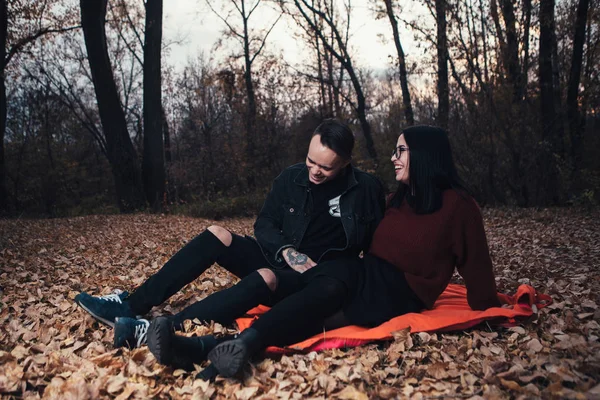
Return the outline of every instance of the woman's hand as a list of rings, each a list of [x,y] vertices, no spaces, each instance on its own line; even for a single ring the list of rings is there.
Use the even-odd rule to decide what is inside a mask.
[[[317,265],[316,263],[305,254],[301,253],[296,250],[292,248],[287,248],[282,251],[282,254],[288,265],[297,272],[302,273],[312,268]]]

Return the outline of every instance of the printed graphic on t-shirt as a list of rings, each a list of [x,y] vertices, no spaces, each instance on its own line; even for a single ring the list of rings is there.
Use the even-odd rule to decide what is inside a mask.
[[[329,209],[329,214],[334,217],[341,217],[340,203],[340,199],[341,195],[337,196],[338,197],[333,198],[328,201]]]

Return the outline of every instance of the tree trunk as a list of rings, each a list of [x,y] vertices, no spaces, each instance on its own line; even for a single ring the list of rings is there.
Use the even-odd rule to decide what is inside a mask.
[[[373,136],[371,133],[371,125],[367,119],[366,106],[365,101],[365,97],[360,87],[358,87],[356,95],[358,102],[358,106],[356,109],[360,123],[361,128],[365,137],[365,142],[367,146],[367,151],[369,155],[376,165],[378,164],[377,159],[377,152],[375,149],[375,145],[373,142]]]
[[[488,52],[487,41],[483,39],[483,50],[484,72],[484,79],[485,85],[481,85],[486,87],[489,82],[489,71]],[[481,22],[481,29],[482,37],[485,38],[487,34],[486,31],[486,18],[484,13],[483,0],[479,0],[479,6]]]
[[[340,34],[334,21],[321,11],[308,4],[306,0],[301,0],[302,6],[298,0],[294,0],[294,4],[308,25],[322,40],[323,44],[328,52],[339,62],[341,66],[348,74],[357,98],[357,104],[353,106],[360,122],[369,155],[377,166],[377,154],[372,137],[370,125],[366,117],[366,102],[364,93],[348,52],[348,47]],[[323,30],[316,26],[313,21],[304,10],[303,6],[320,16],[328,25],[337,44],[338,49],[336,50],[333,44],[326,41]]]
[[[551,139],[553,135],[553,127],[555,122],[556,114],[554,99],[553,71],[552,64],[552,50],[553,46],[552,39],[552,31],[554,24],[554,0],[540,0],[540,28],[539,51],[539,74],[540,96],[541,110],[542,138],[546,140]]]
[[[163,129],[164,145],[165,160],[167,164],[172,162],[172,157],[170,140],[170,136],[169,125],[164,108],[161,107],[162,125]]]
[[[546,201],[557,202],[556,193],[556,170],[553,158],[553,154],[556,150],[556,127],[557,111],[555,107],[554,91],[553,60],[554,18],[554,9],[555,5],[554,0],[540,0],[540,9],[539,13],[540,23],[539,56],[539,77],[541,112],[541,135],[544,145],[541,156],[542,157],[543,167],[546,171],[545,176],[546,181],[541,186],[546,189]]]
[[[553,90],[554,108],[557,113],[555,118],[554,135],[554,151],[563,159],[565,159],[565,147],[564,134],[565,130],[564,126],[565,120],[565,111],[562,102],[562,95],[560,73],[558,46],[558,41],[556,37],[554,14],[551,33],[552,35],[552,60],[553,82]]]
[[[365,138],[366,145],[369,156],[374,160],[375,164],[377,164],[377,155],[372,136],[370,123],[368,121],[366,115],[366,100],[360,83],[352,65],[348,62],[345,68],[348,73],[356,94],[357,100],[356,112],[359,119],[362,131]]]
[[[446,18],[446,0],[435,0],[437,31],[437,65],[438,63],[437,80],[438,110],[438,123],[442,128],[447,129],[449,117],[449,97],[448,74],[448,69],[447,56],[448,52],[447,45]]]
[[[405,56],[401,43],[398,28],[398,24],[394,14],[391,0],[385,0],[385,3],[388,17],[392,26],[394,41],[398,55],[399,63],[399,70],[405,117],[408,125],[414,125],[414,116],[412,108],[410,94],[408,86]]]
[[[119,207],[122,212],[131,212],[144,207],[145,203],[140,171],[137,162],[136,153],[128,133],[126,121],[112,71],[107,49],[105,26],[105,19],[108,0],[100,0],[96,1],[80,0],[81,20],[89,64],[96,95],[100,118],[106,139],[108,156],[114,178],[117,197]]]
[[[517,30],[516,25],[516,20],[514,11],[513,0],[500,0],[501,9],[506,29],[506,43],[505,50],[503,53],[504,63],[509,81],[513,88],[513,102],[516,103],[521,102],[523,89],[522,88],[521,69],[519,63],[519,47]]]
[[[567,112],[569,128],[569,132],[571,140],[571,155],[574,172],[577,173],[581,167],[582,151],[582,125],[578,105],[578,98],[583,56],[583,50],[585,39],[585,32],[587,21],[587,16],[589,5],[589,0],[580,0],[578,5],[575,26],[573,45],[571,66],[568,85],[567,100]]]
[[[320,41],[317,36],[315,41],[317,58],[317,74],[319,82],[319,86],[320,90],[319,92],[320,96],[320,114],[321,118],[331,118],[332,116],[329,112],[329,107],[326,103],[326,91],[323,73],[322,56],[319,43]]]
[[[333,69],[333,60],[334,58],[331,52],[327,51],[327,44],[324,43],[324,53],[325,59],[327,63],[327,70],[328,78],[330,83],[328,91],[329,105],[329,109],[331,112],[331,116],[334,117],[341,118],[341,108],[339,96],[339,86],[336,84]],[[330,36],[333,43],[333,31]],[[323,42],[326,40],[323,34]]]
[[[319,83],[320,93],[320,100],[321,104],[320,109],[320,114],[321,118],[330,118],[333,116],[329,111],[330,107],[326,103],[326,91],[324,78],[323,73],[323,60],[324,56],[321,51],[320,40],[319,36],[316,33],[314,36],[315,43],[314,41],[317,59],[317,75]],[[314,22],[315,26],[318,26],[317,15],[313,12]]]
[[[247,182],[250,189],[255,188],[255,178],[254,180],[256,151],[255,146],[255,128],[257,112],[254,88],[252,80],[252,61],[250,53],[250,41],[248,29],[248,16],[245,9],[245,1],[241,0],[241,12],[243,20],[243,34],[244,54],[245,66],[244,77],[247,95],[247,112],[246,125],[247,145],[246,152],[248,165],[250,165],[249,173],[247,177]]]
[[[144,143],[142,167],[142,173],[146,198],[154,212],[160,212],[163,206],[165,190],[165,171],[163,137],[163,116],[161,96],[162,92],[161,79],[161,52],[162,30],[163,0],[146,0],[146,5],[143,79],[143,97]]]
[[[253,156],[253,143],[254,137],[253,137],[256,118],[256,103],[254,89],[252,79],[252,66],[250,60],[248,40],[246,36],[245,55],[245,67],[244,76],[247,94],[248,102],[248,106],[247,110],[248,114],[246,124],[247,128],[248,140],[250,152]]]
[[[5,82],[5,61],[6,57],[7,35],[8,20],[7,7],[7,0],[0,0],[0,215],[4,214],[8,208],[8,192],[6,184],[6,175],[5,158],[4,141],[6,128],[7,106],[7,100]]]
[[[497,0],[490,0],[490,14],[492,18],[496,32],[496,37],[497,37],[500,49],[500,53],[501,57],[498,57],[499,61],[506,70],[505,60],[504,59],[504,55],[506,51],[506,42],[504,38],[504,33],[501,25],[499,16],[498,11]],[[483,7],[480,8],[483,9]]]
[[[42,177],[41,193],[46,213],[50,218],[55,217],[55,207],[57,200],[57,196],[59,183],[57,179],[55,157],[52,148],[53,135],[54,127],[51,120],[50,105],[50,85],[46,81],[46,86],[41,98],[43,103],[40,117],[41,126],[45,142],[45,148],[48,162],[48,166],[44,171]]]
[[[524,98],[527,98],[528,73],[529,71],[529,41],[530,33],[531,17],[531,13],[532,5],[531,0],[524,0],[523,3],[524,25],[523,44],[523,59],[522,63],[523,67],[521,76],[522,78],[522,93]]]

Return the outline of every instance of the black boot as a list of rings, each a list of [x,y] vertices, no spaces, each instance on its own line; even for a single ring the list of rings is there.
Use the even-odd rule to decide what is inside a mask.
[[[224,342],[216,346],[213,350],[209,352],[208,357],[212,364],[218,371],[221,376],[226,377],[232,377],[238,374],[249,360],[255,354],[260,350],[262,346],[258,331],[252,328],[248,328],[240,333],[235,339]]]
[[[209,352],[221,341],[226,339],[219,340],[212,335],[208,335],[199,337],[187,337],[178,335],[174,333],[173,325],[171,319],[164,317],[158,317],[151,322],[148,330],[147,341],[148,347],[159,363],[170,366],[177,369],[194,370],[193,364],[199,364],[206,359]]]

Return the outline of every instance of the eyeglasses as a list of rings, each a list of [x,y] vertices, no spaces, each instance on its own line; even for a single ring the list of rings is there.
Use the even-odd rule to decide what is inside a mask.
[[[409,148],[405,146],[399,146],[395,148],[394,149],[392,153],[392,157],[396,157],[397,159],[401,158],[402,153],[404,152],[408,152],[409,150]]]

